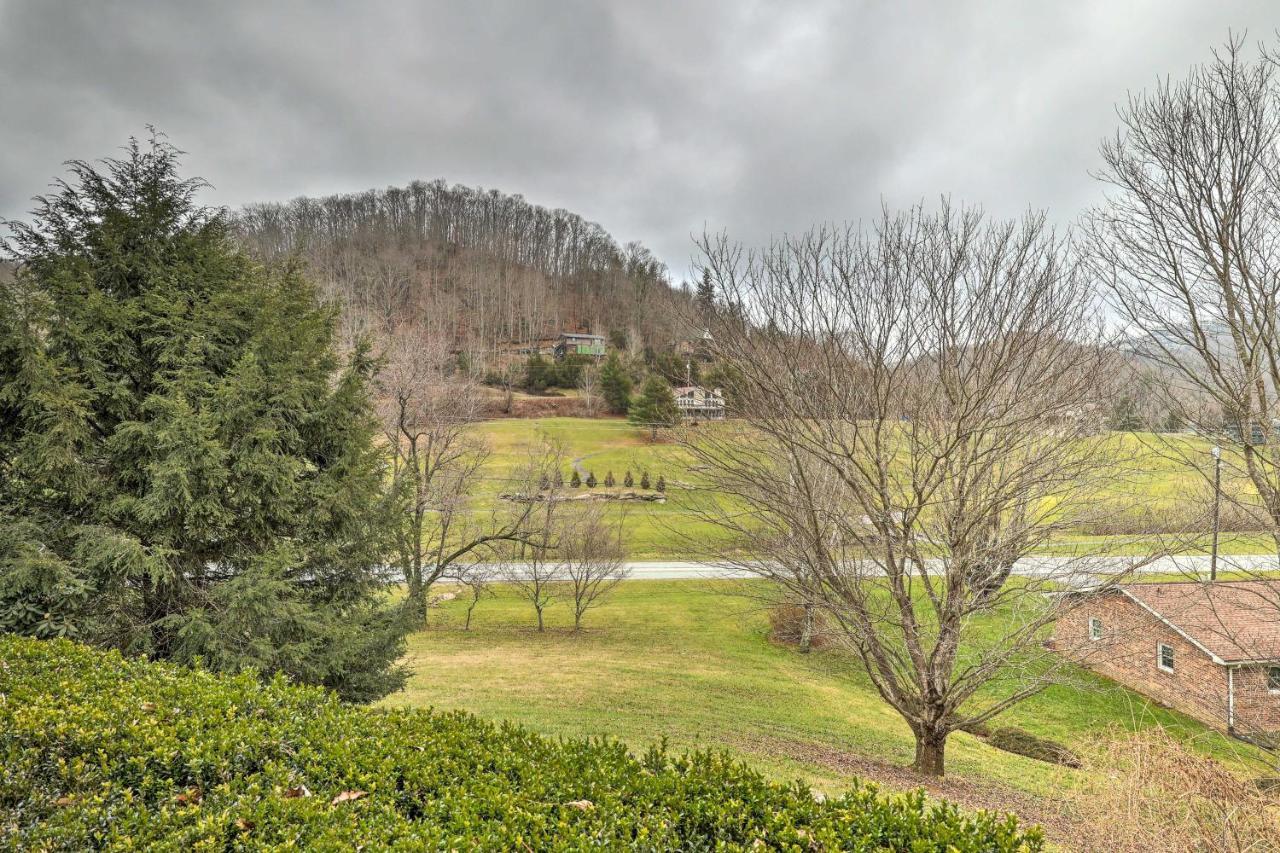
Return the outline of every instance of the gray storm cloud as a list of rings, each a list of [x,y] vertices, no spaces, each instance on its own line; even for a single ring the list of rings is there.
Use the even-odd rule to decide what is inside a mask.
[[[752,244],[821,221],[855,220],[874,214],[882,203],[898,206],[944,194],[1004,214],[1045,207],[1056,222],[1069,223],[1102,193],[1091,177],[1098,140],[1115,129],[1114,106],[1127,94],[1201,61],[1233,31],[1274,40],[1280,12],[1275,2],[877,3],[616,2],[315,3],[84,3],[0,0],[0,216],[21,218],[68,158],[100,158],[152,123],[188,154],[188,169],[213,183],[206,201],[230,205],[376,187],[438,177],[515,192],[545,206],[563,206],[601,223],[621,240],[640,239],[667,261],[677,279],[687,271],[693,232],[723,229]]]

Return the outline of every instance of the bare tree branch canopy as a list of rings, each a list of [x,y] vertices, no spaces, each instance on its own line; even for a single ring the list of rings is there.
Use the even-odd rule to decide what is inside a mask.
[[[1114,372],[1111,346],[1099,324],[1097,299],[1069,244],[1054,234],[1038,214],[1003,223],[944,202],[939,212],[886,213],[868,230],[820,228],[750,253],[721,236],[702,239],[704,263],[727,308],[715,314],[714,353],[740,375],[733,394],[738,419],[716,433],[690,431],[683,442],[712,491],[725,495],[706,516],[743,546],[720,556],[776,583],[792,601],[813,603],[829,629],[857,654],[877,692],[904,718],[916,737],[916,770],[941,775],[947,736],[958,727],[982,722],[1046,686],[1059,663],[1041,648],[1045,626],[1054,619],[1056,579],[1010,576],[1015,563],[1087,516],[1117,460],[1099,429]],[[1098,569],[1082,555],[1062,573]]]
[[[480,417],[478,392],[473,383],[450,372],[450,354],[442,339],[411,326],[397,328],[390,336],[385,352],[386,364],[379,378],[383,397],[380,413],[392,463],[392,475],[405,507],[397,541],[396,566],[404,576],[409,602],[425,618],[429,590],[460,559],[527,535],[529,506],[514,515],[496,512],[477,513],[470,503],[471,491],[488,458],[488,449],[469,427]]]
[[[567,521],[561,538],[562,546],[561,560],[562,572],[571,594],[574,616],[574,631],[580,631],[586,612],[602,603],[615,587],[630,575],[626,562],[627,555],[623,540],[623,518],[619,517],[611,522],[607,517],[604,503],[591,502]]]
[[[509,523],[521,534],[513,538],[507,550],[509,558],[504,571],[504,578],[518,595],[528,601],[535,610],[538,632],[545,631],[545,609],[563,589],[559,571],[558,555],[562,548],[564,504],[563,481],[554,474],[563,470],[566,458],[562,445],[546,437],[530,451],[530,457],[516,475],[520,484]]]
[[[1280,442],[1276,431],[1280,382],[1280,330],[1277,326],[1280,288],[1280,115],[1273,57],[1264,54],[1253,62],[1246,59],[1242,39],[1232,40],[1180,82],[1161,81],[1154,89],[1135,95],[1119,111],[1121,130],[1101,146],[1105,166],[1097,176],[1110,187],[1109,200],[1088,219],[1095,276],[1106,283],[1111,303],[1147,364],[1160,372],[1169,407],[1181,420],[1224,445],[1223,463],[1253,485],[1255,506],[1268,520],[1273,536],[1280,534]],[[1208,460],[1189,460],[1207,473],[1212,467]]]
[[[451,571],[449,578],[465,589],[467,596],[463,631],[470,630],[475,609],[483,598],[494,596],[493,583],[500,577],[498,566],[486,559],[472,559],[468,561],[463,561],[460,566]]]

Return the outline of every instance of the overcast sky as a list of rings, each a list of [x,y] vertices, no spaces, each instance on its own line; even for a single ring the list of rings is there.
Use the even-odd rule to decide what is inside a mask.
[[[641,240],[669,263],[677,280],[688,271],[692,232],[722,228],[752,244],[821,221],[855,220],[874,214],[882,200],[895,207],[945,194],[1005,215],[1040,206],[1065,224],[1100,196],[1090,175],[1100,137],[1115,129],[1114,103],[1164,75],[1180,76],[1234,30],[1273,40],[1280,23],[1280,3],[1179,0],[1077,2],[668,2],[458,2],[454,3],[80,2],[0,0],[0,216],[22,217],[68,158],[101,158],[153,123],[186,152],[189,170],[214,184],[206,200],[227,205],[363,189],[438,177],[518,193],[543,206],[562,206],[600,223],[621,241]]]

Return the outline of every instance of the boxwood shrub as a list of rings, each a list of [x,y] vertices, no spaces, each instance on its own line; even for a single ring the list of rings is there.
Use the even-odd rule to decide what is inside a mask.
[[[60,640],[44,641],[0,635],[0,847],[19,850],[144,849],[196,851],[264,848],[406,850],[743,849],[945,851],[1039,851],[1039,830],[1021,830],[1012,816],[962,814],[948,804],[926,804],[921,793],[887,798],[868,785],[857,785],[841,796],[820,801],[802,784],[780,785],[720,753],[672,754],[658,747],[636,756],[614,741],[548,739],[512,725],[496,725],[463,713],[369,709],[345,705],[321,690],[243,676],[225,676],[121,657]]]

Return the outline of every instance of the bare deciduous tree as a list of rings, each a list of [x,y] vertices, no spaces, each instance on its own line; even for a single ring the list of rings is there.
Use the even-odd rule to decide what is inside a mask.
[[[561,549],[562,520],[565,498],[562,481],[557,485],[554,473],[563,469],[565,455],[559,443],[545,438],[530,454],[530,458],[518,473],[517,479],[522,485],[512,498],[517,508],[512,511],[513,523],[519,526],[521,535],[508,550],[510,557],[505,568],[505,578],[518,595],[530,602],[535,611],[538,632],[545,631],[544,611],[563,586],[558,556]]]
[[[601,408],[601,404],[599,380],[599,368],[594,365],[587,365],[582,369],[579,379],[579,387],[583,409],[587,417],[595,417]]]
[[[721,237],[703,238],[704,265],[732,311],[718,312],[712,338],[713,354],[742,376],[735,390],[739,418],[714,431],[688,431],[683,440],[711,493],[706,517],[742,546],[716,556],[775,583],[785,597],[817,608],[829,634],[856,653],[879,695],[902,716],[916,738],[915,769],[941,775],[948,735],[959,727],[981,723],[1045,687],[1061,663],[1040,645],[1055,612],[1053,584],[1099,566],[1084,555],[1062,566],[1058,577],[1013,576],[1014,564],[1084,518],[1117,460],[1098,428],[1107,400],[1111,359],[1091,289],[1067,246],[1035,214],[1013,222],[990,222],[977,210],[955,210],[945,203],[936,215],[918,208],[897,216],[886,212],[869,232],[821,228],[750,254]]]
[[[386,364],[379,378],[382,396],[380,413],[392,463],[392,476],[404,506],[394,563],[403,575],[410,604],[425,620],[429,590],[456,562],[478,550],[521,539],[529,534],[528,517],[532,508],[524,505],[522,513],[477,512],[470,504],[470,494],[490,452],[470,428],[479,417],[479,398],[473,383],[450,372],[450,353],[442,341],[415,327],[399,327],[389,336],[385,352]]]
[[[588,610],[599,605],[630,573],[626,566],[626,552],[622,535],[622,517],[609,521],[604,503],[592,502],[564,522],[560,539],[561,545],[560,566],[571,595],[574,614],[574,631],[581,631],[583,618]]]
[[[1273,59],[1265,55],[1251,62],[1244,55],[1243,41],[1236,38],[1180,82],[1160,81],[1153,90],[1133,95],[1119,111],[1121,130],[1101,146],[1104,167],[1098,175],[1109,187],[1108,201],[1088,219],[1094,271],[1108,287],[1112,305],[1133,336],[1133,345],[1153,372],[1175,422],[1188,424],[1222,444],[1226,476],[1246,479],[1255,505],[1270,522],[1272,536],[1280,536],[1280,436],[1275,429],[1280,412],[1280,256],[1280,111]],[[1163,446],[1211,479],[1215,462],[1205,453],[1187,454],[1187,448],[1168,441]]]
[[[1154,89],[1133,95],[1119,111],[1121,130],[1100,149],[1105,166],[1097,176],[1109,186],[1108,200],[1089,217],[1090,245],[1096,277],[1106,282],[1112,306],[1133,336],[1133,347],[1164,381],[1157,384],[1175,417],[1221,447],[1215,458],[1200,444],[1161,441],[1159,449],[1199,472],[1231,511],[1230,529],[1266,530],[1280,549],[1280,85],[1277,54],[1265,45],[1250,59],[1243,38],[1233,38],[1181,81],[1159,81]],[[1248,626],[1275,622],[1280,611],[1280,588],[1271,572],[1248,562],[1232,566],[1228,578],[1241,583],[1183,587],[1189,603],[1200,610],[1188,615],[1197,630],[1254,662],[1230,667],[1232,690],[1261,692],[1270,679],[1273,650]],[[1275,729],[1256,707],[1235,709],[1233,699],[1228,722],[1236,736],[1275,748]],[[1204,528],[1224,518],[1223,509],[1215,507]],[[1187,581],[1205,581],[1205,575],[1187,570]]]
[[[469,631],[475,609],[481,600],[495,595],[492,586],[498,575],[496,566],[488,560],[476,559],[461,566],[451,575],[451,579],[465,590],[467,597],[463,631]]]

